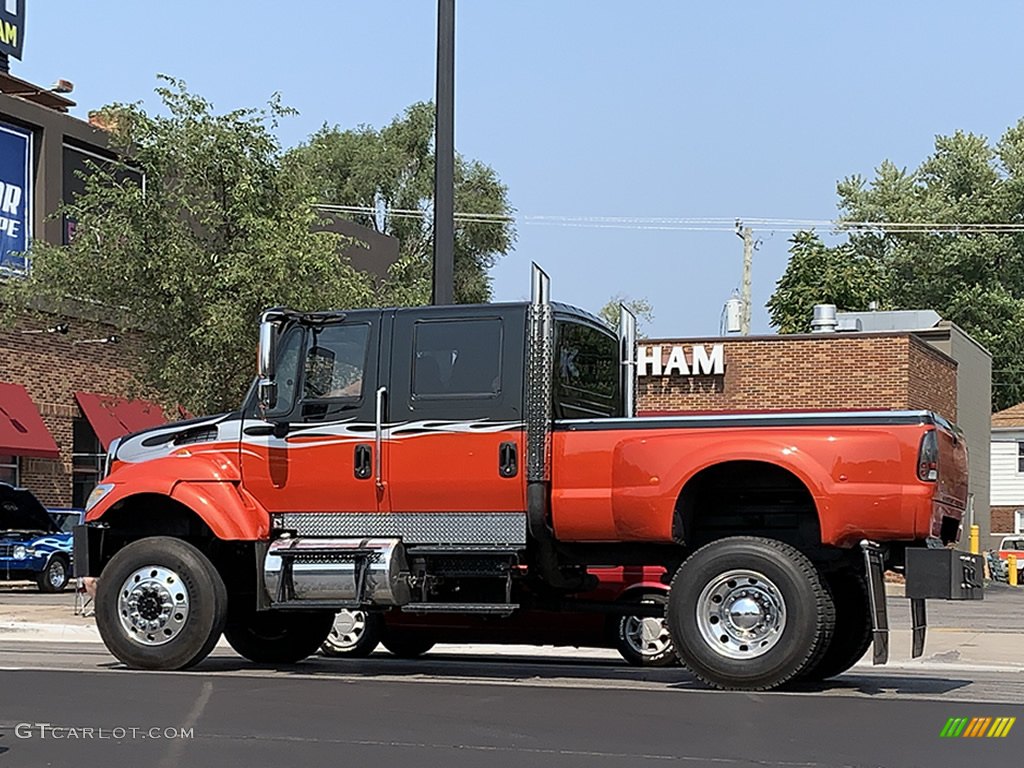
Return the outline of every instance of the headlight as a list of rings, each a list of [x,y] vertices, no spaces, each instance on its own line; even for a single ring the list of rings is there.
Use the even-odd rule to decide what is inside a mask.
[[[27,548],[23,545],[15,545],[12,550],[12,557],[17,560],[22,560],[26,559],[27,555]]]
[[[109,483],[102,483],[97,485],[90,494],[85,504],[85,511],[88,512],[106,496],[113,490],[114,485]]]

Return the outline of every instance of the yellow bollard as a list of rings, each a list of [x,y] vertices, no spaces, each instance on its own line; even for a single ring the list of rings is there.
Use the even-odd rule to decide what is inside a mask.
[[[1018,586],[1018,572],[1017,555],[1010,553],[1007,558],[1008,574],[1008,582],[1010,586]]]
[[[980,548],[980,527],[977,525],[971,525],[969,534],[970,550],[971,554],[979,554]]]

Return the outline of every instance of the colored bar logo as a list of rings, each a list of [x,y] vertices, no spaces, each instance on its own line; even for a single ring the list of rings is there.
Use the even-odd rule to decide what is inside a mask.
[[[995,738],[1006,737],[1016,721],[1016,717],[975,717],[973,718],[949,718],[940,734],[940,738],[955,738],[959,737],[970,738]]]

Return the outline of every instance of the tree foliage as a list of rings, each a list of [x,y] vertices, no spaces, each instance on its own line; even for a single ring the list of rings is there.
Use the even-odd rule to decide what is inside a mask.
[[[319,201],[369,209],[375,213],[342,213],[346,218],[401,240],[400,259],[384,289],[390,304],[402,305],[428,302],[431,294],[433,240],[432,211],[435,157],[432,143],[435,111],[431,103],[416,103],[382,129],[365,126],[355,129],[324,126],[304,144],[288,152],[285,162],[291,173],[316,190]],[[455,232],[455,301],[462,303],[485,302],[492,295],[488,270],[513,247],[515,236],[506,189],[490,166],[457,155],[455,163],[455,211],[465,214],[475,214],[478,218],[457,220]]]
[[[145,332],[143,384],[196,413],[236,407],[253,374],[258,314],[269,306],[286,305],[301,309],[366,306],[375,300],[369,279],[351,269],[338,253],[345,240],[336,234],[311,231],[318,215],[312,204],[321,193],[300,176],[285,172],[273,130],[279,117],[288,113],[275,98],[265,109],[216,114],[206,100],[189,92],[183,83],[166,77],[157,91],[167,114],[149,115],[139,105],[117,104],[103,110],[116,149],[145,173],[145,189],[97,166],[84,193],[62,211],[78,223],[69,246],[33,244],[31,277],[7,282],[0,297],[7,305],[22,306],[44,299],[59,301],[71,297],[91,303],[123,326]]]
[[[630,298],[618,293],[610,299],[599,311],[600,317],[613,328],[618,328],[622,305],[626,306],[637,318],[637,331],[640,335],[645,325],[653,321],[654,317],[653,307],[646,298]]]
[[[976,225],[1024,223],[1024,123],[1022,119],[993,145],[983,137],[959,131],[950,136],[936,136],[934,152],[915,170],[902,169],[887,160],[880,165],[871,181],[855,174],[837,184],[841,222],[875,222],[878,226],[869,231],[857,230],[840,245],[827,247],[811,233],[799,233],[793,238],[792,257],[768,304],[772,322],[784,332],[807,329],[813,304],[828,301],[848,310],[865,310],[871,300],[886,309],[933,309],[962,328],[992,352],[994,374],[993,405],[998,409],[1024,401],[1024,231],[998,231]],[[906,222],[922,225],[907,232]]]

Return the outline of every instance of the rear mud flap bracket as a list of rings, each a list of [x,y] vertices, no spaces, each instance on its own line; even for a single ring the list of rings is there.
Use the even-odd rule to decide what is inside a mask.
[[[865,564],[865,571],[867,575],[870,608],[872,622],[873,656],[872,660],[874,665],[884,664],[888,661],[889,651],[889,632],[884,581],[884,573],[885,569],[883,552],[877,544],[864,539],[861,543]],[[917,632],[915,623],[915,648],[917,644]],[[924,614],[922,604],[921,616],[923,621]],[[923,626],[921,644],[923,649]]]

